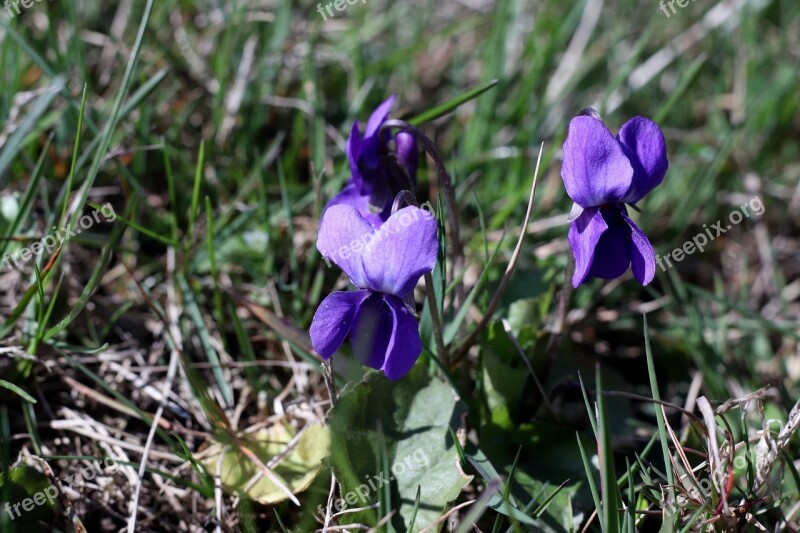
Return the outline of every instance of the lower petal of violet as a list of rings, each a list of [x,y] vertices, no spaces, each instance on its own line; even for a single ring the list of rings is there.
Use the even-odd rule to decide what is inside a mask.
[[[326,359],[331,357],[338,349],[350,331],[357,313],[362,303],[370,295],[370,291],[363,290],[348,292],[333,292],[323,300],[314,315],[310,329],[310,336],[313,348]]]
[[[389,344],[393,333],[394,323],[393,315],[381,294],[373,294],[361,304],[355,317],[350,333],[350,340],[355,357],[364,365],[379,370],[383,368]]]
[[[571,223],[568,235],[569,242],[572,249],[576,265],[572,280],[573,286],[577,287],[587,279],[596,253],[596,248],[601,237],[608,227],[598,207],[591,207],[586,209]]]
[[[649,284],[653,279],[655,275],[655,255],[651,244],[646,236],[641,230],[628,216],[623,214],[623,218],[631,230],[631,237],[630,252],[632,268],[635,279],[643,285]]]
[[[619,211],[613,208],[606,208],[603,212],[608,228],[601,237],[596,247],[590,272],[590,276],[606,279],[614,279],[624,274],[631,262],[630,253],[631,229],[623,219]]]
[[[422,346],[417,319],[409,311],[401,299],[390,295],[385,295],[386,306],[390,309],[393,319],[393,328],[384,363],[383,370],[388,379],[395,380],[405,376],[415,364],[422,350]]]

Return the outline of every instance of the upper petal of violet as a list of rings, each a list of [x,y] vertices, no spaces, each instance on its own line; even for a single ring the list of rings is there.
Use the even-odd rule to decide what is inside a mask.
[[[409,206],[394,212],[375,234],[374,238],[366,246],[362,256],[364,270],[369,283],[368,287],[376,291],[394,295],[403,298],[413,290],[422,275],[433,270],[438,253],[437,224],[432,214],[422,209],[413,206]]]
[[[372,137],[376,135],[383,122],[385,122],[396,97],[395,95],[391,95],[375,109],[368,120],[365,132],[365,137]]]
[[[360,192],[368,195],[369,191],[363,191],[365,184],[363,178],[358,167],[358,159],[362,151],[363,140],[360,133],[358,121],[355,121],[352,127],[346,143],[346,151],[353,180],[356,184]]]
[[[370,223],[364,219],[356,208],[348,204],[332,205],[324,212],[318,233],[317,246],[322,256],[333,262],[344,271],[355,285],[361,288],[368,288],[369,284],[363,267],[362,256],[364,244],[373,238],[374,228]]]
[[[584,208],[619,202],[631,187],[634,171],[632,166],[621,145],[601,121],[590,116],[577,116],[570,121],[567,137],[563,146],[562,178],[568,194],[577,204]]]
[[[380,128],[387,119],[395,98],[393,94],[375,109],[368,120],[364,136],[363,148],[359,158],[359,162],[369,168],[376,168],[380,161],[378,146],[383,140],[380,135]]]
[[[657,124],[651,120],[640,116],[631,119],[621,127],[617,137],[623,148],[630,159],[634,169],[634,173],[630,188],[621,201],[625,203],[635,204],[662,181],[668,168],[665,140],[663,134]]]
[[[309,332],[313,348],[326,359],[331,357],[338,349],[350,331],[355,317],[363,301],[370,295],[370,291],[361,290],[348,292],[334,292],[327,296],[320,304],[314,315]]]

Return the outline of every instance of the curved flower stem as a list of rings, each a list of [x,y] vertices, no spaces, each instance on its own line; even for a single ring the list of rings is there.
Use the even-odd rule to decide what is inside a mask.
[[[416,197],[411,191],[407,190],[403,190],[396,195],[392,205],[391,213],[393,214],[404,207],[411,206],[418,207],[418,203]]]
[[[574,289],[572,283],[572,279],[575,268],[575,260],[572,254],[569,252],[565,273],[564,285],[559,295],[558,305],[555,320],[552,331],[547,343],[545,350],[546,357],[541,371],[543,379],[547,379],[551,365],[555,359],[562,340],[569,308],[569,303]]]
[[[390,119],[385,122],[383,128],[396,128],[411,134],[422,144],[425,150],[433,159],[436,167],[438,177],[443,187],[445,200],[447,207],[447,216],[453,253],[453,278],[460,275],[464,265],[463,248],[460,237],[455,191],[443,160],[434,143],[422,130],[402,120]],[[463,301],[464,291],[463,281],[456,286],[454,304]]]
[[[432,320],[434,336],[437,349],[437,355],[444,363],[448,362],[449,357],[446,346],[444,342],[443,327],[434,292],[433,278],[430,272],[424,275],[426,292]],[[392,207],[392,214],[407,205],[419,206],[416,197],[409,191],[405,190],[398,193],[395,198]]]
[[[321,362],[322,373],[325,385],[327,389],[331,403],[331,408],[335,406],[338,398],[335,381],[330,361],[330,358]]]
[[[539,170],[543,148],[543,143],[541,144],[538,156],[525,218],[521,230],[520,236],[517,243],[503,277],[497,289],[490,302],[487,310],[483,317],[477,326],[462,343],[459,347],[451,363],[451,370],[465,357],[471,347],[475,342],[479,333],[486,327],[493,316],[507,287],[516,265],[527,230],[532,210],[538,180]]]
[[[449,361],[449,355],[447,347],[444,342],[442,321],[440,316],[436,299],[434,292],[434,288],[433,279],[431,273],[426,273],[424,277],[425,281],[427,297],[433,324],[433,329],[438,358],[446,365]]]

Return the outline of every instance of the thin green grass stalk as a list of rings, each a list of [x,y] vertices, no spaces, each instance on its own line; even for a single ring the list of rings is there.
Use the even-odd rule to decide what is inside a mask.
[[[169,68],[163,68],[157,72],[138,88],[124,104],[119,112],[118,121],[126,118],[134,111],[138,110],[140,105],[157,87],[166,77],[170,70]],[[86,164],[92,156],[102,139],[101,135],[97,135],[88,145],[78,161],[77,170],[80,171]],[[95,134],[99,133],[97,127],[93,124],[88,116],[84,116],[84,120],[88,128]],[[119,165],[117,167],[121,172],[126,173],[126,177],[130,181],[130,173],[125,166]],[[79,109],[79,104],[75,101],[74,106]],[[150,204],[145,204],[146,208],[151,209]]]
[[[199,202],[201,184],[202,184],[205,150],[205,142],[201,140],[198,157],[195,169],[192,193],[191,200],[191,204],[186,232],[188,237],[184,243],[184,251],[186,252],[191,245],[196,221]]]
[[[11,472],[11,453],[10,449],[11,437],[11,431],[8,413],[8,406],[5,402],[0,405],[0,496],[4,502],[10,501],[10,485],[9,481]],[[9,529],[9,518],[7,513],[0,513],[0,527],[4,531]]]
[[[179,209],[175,187],[175,179],[172,170],[172,166],[170,156],[170,149],[163,136],[161,141],[162,149],[165,173],[167,184],[168,197],[170,204],[169,217],[171,229],[171,237],[173,242],[178,242],[178,213]]]
[[[69,174],[64,188],[61,212],[57,220],[57,224],[62,225],[66,222],[67,211],[76,173],[77,167],[78,156],[80,149],[85,111],[86,101],[86,95],[87,87],[84,83],[82,94],[75,140],[73,146],[73,150]]]
[[[591,464],[584,447],[579,433],[576,433],[576,437],[584,468],[595,508],[598,512],[598,516],[600,514],[602,508],[600,498],[595,481]]]
[[[19,205],[17,215],[8,227],[2,239],[0,239],[0,257],[4,254],[9,243],[16,232],[23,227],[23,221],[28,218],[35,197],[43,174],[43,170],[47,155],[53,139],[54,133],[51,133],[48,137],[42,150],[32,173],[29,179],[21,201]]]
[[[48,88],[38,97],[30,107],[25,117],[0,149],[0,188],[6,188],[5,179],[11,175],[7,170],[13,160],[22,148],[29,135],[35,128],[39,120],[49,108],[56,96],[64,88],[64,78],[56,77]],[[6,25],[4,17],[0,17],[0,25]]]
[[[228,310],[228,316],[230,317],[237,340],[241,355],[243,360],[248,363],[256,363],[257,359],[249,336],[241,320],[236,311],[235,305],[229,301]],[[261,390],[262,388],[260,376],[262,375],[254,365],[245,365],[243,371],[251,387],[255,390]],[[267,381],[266,386],[272,391],[272,385]]]
[[[599,436],[597,424],[596,414],[595,410],[591,406],[591,402],[589,397],[588,392],[583,382],[581,373],[579,371],[578,375],[579,383],[581,387],[582,394],[589,421],[592,428],[595,439],[599,439]]]
[[[208,470],[204,464],[196,459],[182,437],[177,433],[173,431],[172,435],[177,441],[180,448],[172,450],[175,455],[191,464],[193,470],[203,484],[204,494],[208,497],[213,497],[215,484],[214,477]]]
[[[416,494],[414,507],[412,515],[409,521],[409,526],[408,531],[414,531],[414,527],[416,523],[416,520],[420,504],[421,492],[421,485],[418,485]]]
[[[506,503],[511,508],[517,508],[517,505],[511,493],[514,481],[514,480],[522,450],[522,446],[519,446],[513,462],[507,479],[503,487],[502,497],[502,501]],[[511,523],[511,528],[515,530],[519,525],[513,516],[509,515],[509,519]],[[494,526],[498,527],[497,522]]]
[[[626,474],[628,481],[627,485],[628,491],[627,493],[628,503],[625,514],[625,532],[636,533],[635,524],[636,496],[635,495],[633,479],[633,469],[629,460],[626,456]]]
[[[684,98],[688,89],[703,66],[708,58],[706,54],[700,54],[683,72],[681,78],[676,88],[669,92],[669,97],[665,103],[660,106],[653,120],[657,123],[662,123],[672,110],[676,103]]]
[[[79,315],[100,283],[115,247],[121,238],[124,230],[122,226],[116,226],[112,231],[107,243],[102,249],[100,256],[90,277],[75,305],[64,318],[55,325],[47,330],[42,339],[44,341],[51,339],[71,324],[74,319]]]
[[[287,238],[290,243],[294,243],[295,231],[292,215],[292,208],[289,199],[289,195],[286,182],[286,178],[281,160],[277,159],[277,166],[281,195],[282,205],[287,226]],[[303,305],[302,296],[298,294],[298,284],[297,280],[293,280],[292,287],[292,292],[294,297],[292,301],[292,307],[295,313],[299,313]],[[299,263],[295,246],[289,246],[289,262],[292,272],[299,272]]]
[[[562,490],[563,490],[566,485],[567,481],[565,481],[551,493],[547,497],[532,514],[537,518],[540,518]]]
[[[216,314],[217,324],[221,331],[224,331],[224,326],[225,322],[224,318],[222,296],[220,291],[214,244],[214,224],[213,211],[210,199],[207,195],[205,199],[206,225],[206,240],[209,257],[210,270],[213,283],[213,289],[214,307]],[[227,336],[223,334],[220,334],[222,345],[226,350],[228,345]]]
[[[475,501],[469,508],[468,512],[456,531],[456,533],[467,533],[473,530],[473,527],[489,507],[489,503],[491,499],[500,488],[502,484],[501,479],[495,479],[490,482],[487,485]]]
[[[491,267],[501,248],[506,234],[504,233],[494,251],[489,261],[485,266],[477,282],[464,301],[461,307],[451,322],[445,328],[444,341],[448,346],[454,339],[464,321],[471,305],[475,299],[482,291],[488,281],[491,271]],[[460,348],[454,351],[458,353]]]
[[[35,404],[37,400],[34,398],[20,387],[14,384],[4,380],[0,379],[0,387],[4,388],[12,392],[27,402]]]
[[[418,127],[426,123],[431,122],[454,111],[462,105],[478,97],[485,92],[494,87],[498,84],[498,79],[493,79],[478,86],[460,95],[433,107],[406,121],[414,126]]]
[[[378,442],[377,441],[379,455],[378,459],[380,463],[377,467],[379,472],[387,473],[391,471],[390,468],[389,453],[384,433],[383,433],[381,421],[379,419],[376,424],[377,428]],[[379,504],[380,518],[388,515],[393,511],[392,501],[391,483],[386,483],[381,488],[380,492],[382,493]],[[394,531],[391,522],[386,522],[386,529],[387,533],[391,533]]]
[[[616,476],[609,424],[605,403],[605,398],[603,392],[600,367],[599,362],[596,367],[596,395],[598,434],[598,453],[600,465],[601,482],[603,530],[608,533],[618,532],[620,526],[619,507],[619,488],[616,482]]]
[[[185,277],[181,272],[176,272],[175,277],[184,299],[184,305],[194,325],[207,359],[211,367],[216,383],[219,388],[225,407],[231,407],[233,404],[233,395],[229,385],[223,373],[221,362],[217,353],[211,343],[211,336],[206,326],[201,310],[197,303],[195,294]]]
[[[661,443],[662,453],[665,465],[666,475],[667,481],[669,485],[668,492],[668,500],[670,503],[674,502],[675,496],[674,486],[675,482],[674,474],[672,469],[671,456],[667,431],[664,417],[663,408],[659,405],[654,406]],[[652,352],[649,337],[646,312],[643,316],[643,321],[645,348],[649,379],[651,387],[651,393],[654,400],[659,401],[661,400],[656,377]],[[673,520],[665,512],[664,517],[664,521]]]
[[[285,533],[289,533],[284,524],[278,512],[277,508],[273,508],[274,513],[282,532]]]
[[[152,10],[154,0],[147,0],[142,17],[125,71],[114,101],[109,118],[100,136],[100,142],[81,188],[79,199],[76,205],[81,206],[85,204],[92,187],[97,177],[110,147],[113,134],[120,120],[123,103],[132,82],[133,73],[137,65],[143,39]],[[70,226],[74,226],[81,214],[81,209],[76,209],[70,221]]]
[[[158,241],[167,246],[176,247],[182,246],[179,241],[171,239],[170,237],[164,236],[137,223],[125,216],[124,215],[116,214],[116,218],[115,222],[117,221],[128,226],[141,233]],[[101,206],[95,202],[87,201],[87,204],[96,210],[100,210]]]
[[[38,456],[42,456],[42,441],[38,429],[39,426],[37,422],[36,412],[34,408],[35,401],[33,402],[26,402],[22,404],[22,412],[24,416],[26,428],[32,440],[30,440],[34,453]]]

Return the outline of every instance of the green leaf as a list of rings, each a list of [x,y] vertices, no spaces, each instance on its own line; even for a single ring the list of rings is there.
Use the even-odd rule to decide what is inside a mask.
[[[495,493],[488,502],[488,506],[498,512],[515,520],[529,525],[536,526],[541,523],[530,517],[517,506],[513,497],[507,496],[508,488],[507,489]],[[480,449],[474,449],[467,457],[471,465],[482,478],[488,483],[502,478],[495,467]]]
[[[328,456],[330,440],[328,428],[321,425],[308,426],[285,457],[278,457],[286,452],[287,447],[294,437],[294,431],[289,425],[279,424],[259,431],[248,438],[247,448],[253,452],[259,460],[269,467],[278,479],[294,494],[304,491],[311,485],[321,468],[323,459]],[[223,487],[228,492],[239,494],[265,505],[274,504],[288,499],[286,493],[276,484],[264,475],[261,468],[239,450],[221,443],[213,443],[201,462],[213,476],[219,471]],[[222,465],[217,465],[222,453]],[[257,477],[258,481],[253,484],[251,480]],[[274,459],[276,463],[274,466],[269,463]]]
[[[445,511],[447,504],[455,499],[471,480],[460,468],[455,444],[450,435],[450,427],[459,428],[466,408],[447,384],[428,376],[424,365],[419,365],[404,378],[393,382],[380,373],[370,371],[362,381],[345,389],[330,415],[332,461],[335,473],[342,486],[341,499],[335,503],[336,510],[368,506],[377,501],[385,501],[384,493],[388,482],[391,490],[392,509],[396,511],[392,524],[399,530],[419,531],[434,523]],[[379,519],[374,510],[346,515],[350,521],[376,524]],[[416,504],[418,489],[420,494],[418,507]]]
[[[13,392],[25,400],[35,405],[36,401],[32,396],[16,385],[7,381],[0,379],[0,386],[9,390]]]
[[[0,479],[0,495],[4,495],[2,515],[0,519],[0,531],[7,532],[42,531],[42,524],[49,524],[53,521],[54,502],[62,498],[61,490],[58,486],[52,485],[50,479],[36,468],[30,465],[22,464],[9,470],[7,482]]]
[[[413,125],[418,126],[436,119],[449,113],[465,103],[479,96],[496,85],[499,81],[496,78],[483,84],[461,95],[436,106],[429,110],[407,121]]]
[[[522,400],[525,387],[529,374],[516,368],[506,364],[492,351],[487,350],[483,355],[482,371],[487,404],[490,411],[491,422],[501,427],[509,429],[513,426],[512,416],[516,411]]]

